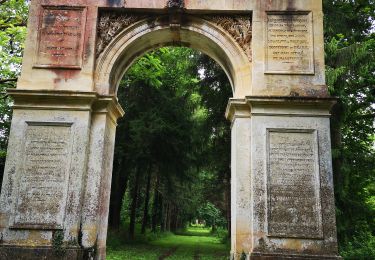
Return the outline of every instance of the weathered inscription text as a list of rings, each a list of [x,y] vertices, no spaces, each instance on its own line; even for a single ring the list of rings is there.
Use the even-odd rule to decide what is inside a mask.
[[[270,236],[308,238],[318,238],[322,236],[321,211],[319,186],[319,172],[317,158],[316,137],[314,132],[279,132],[269,131],[269,156],[268,165],[269,171],[268,178],[269,203],[268,230]]]
[[[42,228],[61,228],[63,223],[66,199],[66,191],[68,183],[68,176],[71,140],[71,127],[64,125],[50,125],[46,126],[40,125],[29,125],[26,132],[23,171],[20,182],[20,187],[14,224],[15,227],[24,227],[31,228],[35,227]]]
[[[312,14],[268,14],[267,29],[266,54],[266,73],[297,74],[310,74],[314,73],[313,45],[312,22]]]
[[[76,68],[80,68],[82,60],[82,51],[85,21],[85,9],[58,9],[49,7],[43,8],[39,31],[39,44],[37,56],[37,62],[36,67],[53,67]]]

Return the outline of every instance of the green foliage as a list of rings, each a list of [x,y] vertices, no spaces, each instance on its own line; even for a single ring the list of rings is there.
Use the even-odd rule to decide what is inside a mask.
[[[140,224],[136,224],[136,228],[135,230],[136,234],[135,239],[130,239],[127,235],[128,230],[129,226],[129,222],[126,223],[123,223],[122,227],[118,230],[109,230],[108,233],[108,237],[107,242],[111,248],[119,248],[123,246],[125,244],[145,244],[158,240],[159,240],[170,236],[174,234],[170,232],[159,232],[161,231],[153,232],[148,232],[145,234],[141,234],[141,226]]]
[[[344,259],[362,260],[373,259],[373,256],[375,256],[375,237],[367,223],[363,222],[361,227],[361,223],[359,223],[353,228],[356,230],[355,233],[351,239],[341,247],[341,254]]]
[[[230,147],[229,124],[224,117],[224,112],[231,90],[227,77],[221,68],[201,53],[185,48],[162,48],[147,54],[136,61],[126,74],[120,85],[118,93],[119,99],[127,114],[119,123],[117,134],[115,153],[115,165],[121,165],[121,171],[114,171],[115,176],[118,172],[123,176],[127,176],[131,190],[126,192],[122,212],[123,221],[134,212],[134,194],[137,194],[137,207],[135,211],[136,222],[144,221],[143,211],[145,207],[144,201],[147,193],[151,193],[151,198],[148,206],[157,212],[160,229],[164,224],[163,215],[173,215],[174,220],[179,222],[171,225],[181,226],[197,216],[197,209],[209,199],[216,207],[220,216],[227,211],[227,203],[223,202],[223,197],[217,195],[215,188],[220,188],[229,185],[229,181],[223,182],[220,176],[230,176],[229,169]],[[146,190],[145,184],[149,172],[151,172],[152,182],[152,192]],[[134,188],[138,180],[137,175],[142,180],[139,193],[134,193]],[[151,205],[157,195],[161,197],[158,205]],[[221,226],[227,220],[217,217]],[[219,142],[222,137],[226,137],[224,142]],[[216,70],[221,73],[215,75]]]
[[[26,27],[28,12],[28,1],[24,0],[9,0],[0,5],[0,79],[7,79],[16,77],[19,73],[21,68],[21,62],[26,32]]]
[[[215,229],[214,231],[216,231],[216,225],[222,226],[226,227],[225,226],[226,221],[222,215],[222,212],[211,203],[207,202],[206,204],[201,206],[198,210],[198,218],[205,221],[207,226],[212,227]]]
[[[332,135],[333,159],[337,214],[338,236],[341,255],[346,259],[370,259],[375,258],[374,247],[375,223],[375,191],[374,187],[375,177],[374,121],[375,115],[375,34],[371,33],[374,16],[375,3],[371,0],[343,1],[345,0],[333,1],[324,1],[326,16],[325,15],[327,81],[331,94],[340,98],[333,111],[332,124]]]
[[[26,33],[26,27],[28,12],[28,1],[24,0],[8,0],[1,4],[0,5],[0,158],[4,158],[7,146],[11,117],[11,111],[10,107],[11,101],[5,94],[7,88],[15,87],[14,86],[21,69],[21,64],[23,52]]]
[[[348,41],[353,42],[357,42],[362,40],[364,35],[366,35],[370,33],[375,14],[375,0],[323,0],[324,10],[325,17],[324,15],[325,26],[324,31],[327,40],[337,36],[338,34],[345,35]]]
[[[54,253],[56,256],[61,257],[65,256],[66,252],[66,248],[65,248],[63,240],[64,240],[64,232],[60,230],[53,232],[53,234],[52,245]]]
[[[217,237],[221,242],[221,243],[226,244],[230,244],[230,234],[229,234],[227,229],[222,227],[218,227],[213,233],[211,229],[211,234]]]
[[[226,74],[218,64],[207,56],[203,55],[198,58],[201,80],[201,87],[199,90],[202,106],[205,110],[206,117],[201,124],[200,132],[197,132],[197,142],[202,142],[203,138],[205,145],[201,152],[200,157],[206,159],[199,161],[202,163],[198,166],[202,169],[201,176],[201,181],[204,186],[204,197],[219,209],[225,218],[229,229],[230,225],[230,179],[231,173],[230,169],[231,133],[230,122],[223,116],[229,99],[232,95],[232,89]],[[218,190],[223,191],[218,194]]]

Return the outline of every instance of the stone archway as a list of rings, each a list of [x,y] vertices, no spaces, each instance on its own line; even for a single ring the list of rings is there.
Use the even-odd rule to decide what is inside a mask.
[[[252,23],[251,14],[217,15],[205,15],[201,17],[194,15],[182,15],[177,8],[165,14],[138,14],[123,12],[116,13],[105,11],[99,16],[99,25],[98,32],[112,32],[110,36],[104,33],[105,37],[99,37],[96,47],[97,51],[97,63],[95,75],[95,86],[98,93],[116,95],[119,82],[127,69],[137,57],[154,48],[171,45],[186,46],[202,51],[218,62],[226,72],[231,83],[234,97],[244,97],[250,94],[251,87],[251,27]],[[233,232],[232,236],[233,248],[238,247],[241,252],[249,250],[249,241],[242,239],[237,246],[237,232]],[[248,173],[249,165],[249,160],[242,160],[242,165],[248,164],[244,167],[246,171],[240,170],[241,182],[250,182]],[[244,217],[238,208],[231,209],[241,214],[237,214],[238,226]],[[249,228],[241,227],[242,236],[249,237]],[[237,141],[250,146],[249,140],[245,137]],[[251,202],[249,197],[238,194],[244,200]],[[234,228],[237,219],[232,219]],[[245,208],[244,212],[249,212],[249,208]],[[105,246],[105,239],[102,240],[103,246]],[[235,186],[231,189],[235,192]]]
[[[205,15],[201,17],[194,15],[183,15],[176,10],[166,15],[123,13],[104,12],[100,15],[98,29],[99,35],[96,47],[97,60],[95,84],[98,93],[109,94],[116,93],[116,89],[122,76],[135,58],[151,49],[169,45],[186,46],[202,51],[218,62],[226,72],[233,88],[234,97],[243,97],[250,94],[251,84],[251,50],[252,24],[251,13],[246,14],[222,15]],[[109,37],[107,31],[113,32]]]
[[[14,98],[14,112],[0,204],[0,259],[22,259],[59,258],[55,253],[64,248],[64,258],[81,259],[104,259],[116,120],[124,114],[117,102],[116,93],[119,80],[135,58],[151,49],[166,45],[184,45],[201,50],[216,60],[226,72],[232,84],[234,97],[229,102],[226,115],[232,122],[232,211],[231,255],[236,260],[244,253],[250,259],[337,259],[337,250],[331,162],[329,112],[334,100],[328,96],[325,84],[321,0],[282,0],[278,1],[236,0],[223,1],[105,0],[96,1],[84,0],[67,1],[49,0],[32,1],[22,73],[16,89],[8,91]]]

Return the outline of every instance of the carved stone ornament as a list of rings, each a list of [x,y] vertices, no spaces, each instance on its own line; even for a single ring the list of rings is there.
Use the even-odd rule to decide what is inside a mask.
[[[185,7],[184,0],[168,0],[167,5],[168,8],[183,8]]]
[[[226,31],[232,36],[245,52],[250,61],[252,61],[252,52],[251,48],[252,34],[252,21],[251,16],[239,15],[232,16],[218,15],[206,15],[205,19],[212,22],[216,24]]]
[[[148,16],[137,14],[122,14],[111,12],[106,12],[101,14],[98,25],[98,37],[96,47],[96,58],[100,55],[113,38],[123,30],[136,22],[142,20]]]
[[[108,12],[103,12],[99,18],[98,31],[98,35],[96,47],[96,58],[100,55],[117,34],[126,28],[139,21],[148,17],[147,15],[141,14],[136,14]],[[251,16],[241,15],[230,16],[222,15],[205,15],[203,18],[210,22],[214,23],[230,34],[233,38],[242,48],[251,62],[252,59],[252,52],[251,48],[252,34],[252,23]],[[183,5],[183,1],[169,1],[168,5],[178,4],[179,3]]]

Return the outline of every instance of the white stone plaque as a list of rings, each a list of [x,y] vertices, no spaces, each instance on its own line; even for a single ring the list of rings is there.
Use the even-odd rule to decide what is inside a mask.
[[[266,73],[275,74],[314,74],[313,26],[312,13],[295,13],[267,13],[266,40],[266,57],[265,59]]]
[[[320,238],[323,236],[322,227],[321,204],[320,197],[320,188],[317,135],[316,131],[294,130],[269,130],[268,135],[268,232],[269,236],[283,237],[310,238]]]
[[[20,177],[19,187],[19,191],[14,218],[13,228],[59,229],[63,227],[68,183],[72,141],[71,128],[71,124],[43,123],[28,123],[25,136],[25,140],[23,166],[23,170]]]

